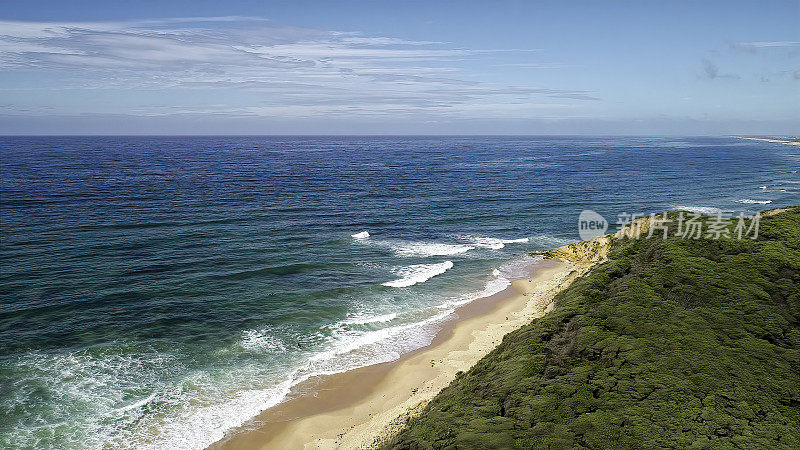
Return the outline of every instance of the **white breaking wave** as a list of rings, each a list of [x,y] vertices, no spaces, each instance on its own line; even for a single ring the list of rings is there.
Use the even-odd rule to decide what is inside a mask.
[[[155,398],[158,392],[154,390],[154,392],[145,398],[139,400],[130,404],[115,409],[110,412],[114,413],[118,413],[127,411],[139,408],[145,405],[151,401]]]
[[[448,318],[458,306],[501,292],[510,285],[511,280],[528,276],[529,266],[542,258],[526,256],[502,265],[493,271],[493,276],[480,291],[467,294],[434,308],[437,312],[423,319],[369,331],[358,331],[339,326],[372,323],[387,323],[396,319],[398,314],[392,313],[374,316],[356,315],[338,323],[323,350],[312,355],[289,375],[286,380],[270,388],[247,390],[236,394],[226,401],[188,410],[161,428],[157,442],[138,443],[141,448],[204,448],[223,438],[227,430],[240,426],[262,411],[283,401],[294,386],[314,376],[338,373],[374,364],[396,360],[404,354],[429,344],[440,328],[440,324]],[[242,342],[250,342],[257,347],[263,342],[270,342],[268,329],[246,334]],[[453,266],[451,261],[436,264],[424,264],[416,266],[440,266],[446,270]]]
[[[463,295],[457,298],[451,299],[437,306],[437,308],[444,310],[452,310],[460,306],[464,305],[481,298],[486,298],[503,291],[511,285],[511,280],[501,276],[497,276],[487,282],[483,290]]]
[[[723,211],[721,209],[714,207],[692,206],[677,206],[673,209],[680,210],[684,210],[692,212],[699,214],[711,215],[719,214]]]
[[[357,239],[366,239],[370,237],[370,235],[368,231],[361,231],[363,232],[356,233],[351,235],[352,238]]]
[[[453,244],[437,242],[412,241],[396,240],[383,240],[365,239],[369,236],[361,234],[366,232],[350,235],[362,245],[367,245],[387,248],[397,256],[406,257],[416,257],[449,256],[464,253],[475,248],[473,245],[459,244]]]
[[[512,280],[520,279],[530,277],[532,273],[532,267],[543,260],[543,256],[538,255],[536,256],[526,255],[519,258],[506,262],[497,269],[496,269],[500,276]]]
[[[462,238],[472,241],[473,244],[479,247],[493,249],[495,250],[504,248],[506,244],[521,243],[529,242],[529,238],[509,239],[502,239],[489,237],[473,236],[462,236]]]
[[[306,366],[295,373],[295,380],[304,380],[312,376],[337,373],[372,364],[389,361],[399,358],[403,353],[429,344],[436,332],[432,329],[423,332],[427,326],[436,325],[450,315],[451,311],[446,311],[434,315],[423,320],[392,326],[374,331],[362,332],[348,331],[337,333],[326,346],[327,350],[311,356]]]
[[[398,359],[404,354],[429,344],[440,328],[440,324],[452,315],[455,308],[463,304],[498,293],[510,286],[510,280],[526,276],[524,268],[540,258],[525,257],[505,264],[494,270],[492,279],[487,282],[483,290],[465,295],[432,309],[438,311],[423,319],[369,331],[359,331],[337,326],[331,327],[335,331],[321,351],[312,355],[297,367],[281,383],[262,389],[252,389],[239,392],[221,402],[214,402],[203,406],[187,407],[160,426],[154,441],[133,439],[123,443],[122,447],[155,448],[204,448],[223,438],[227,431],[242,425],[265,409],[272,407],[285,400],[292,387],[314,376],[338,373],[357,368]],[[240,344],[243,348],[255,350],[276,350],[284,346],[281,341],[275,339],[268,328],[244,331]],[[398,318],[396,313],[374,315],[357,315],[341,321],[337,325],[347,325],[388,323]],[[424,264],[416,266],[441,266],[442,272],[453,266],[451,260],[436,264]],[[155,399],[149,397],[136,403],[134,409]]]
[[[257,389],[241,391],[228,401],[221,403],[213,403],[207,406],[202,406],[197,409],[186,409],[179,415],[169,420],[159,431],[156,442],[143,442],[127,443],[131,448],[158,449],[170,448],[191,449],[203,449],[224,438],[228,430],[241,426],[264,410],[278,404],[285,399],[294,384],[291,380],[287,380],[277,385],[266,389]]]
[[[767,204],[772,203],[772,200],[762,200],[744,199],[740,199],[742,200],[737,200],[738,203],[749,204]]]
[[[15,428],[14,447],[54,446],[41,443],[42,435],[55,438],[74,418],[73,414],[81,414],[81,421],[74,424],[73,432],[61,436],[64,441],[55,447],[107,448],[142,448],[162,446],[162,435],[157,436],[159,446],[152,441],[151,426],[160,430],[160,425],[141,411],[152,403],[159,402],[158,409],[165,405],[182,405],[184,398],[174,388],[163,383],[158,376],[173,371],[180,371],[182,367],[179,360],[172,355],[156,352],[116,354],[99,354],[86,350],[64,353],[27,352],[16,363],[17,367],[29,373],[29,380],[50,388],[48,394],[60,404],[70,406],[40,413],[44,422],[33,428]],[[18,405],[26,405],[27,390],[21,389],[15,394]],[[4,436],[0,436],[0,446],[9,445]],[[164,442],[163,448],[177,448]],[[75,413],[71,408],[77,406],[81,413]],[[192,447],[203,448],[202,442]],[[198,427],[198,432],[203,432],[203,428]]]
[[[396,271],[402,278],[393,281],[382,283],[382,285],[392,287],[406,287],[414,285],[418,283],[422,283],[435,276],[442,274],[454,266],[451,260],[436,264],[420,264],[404,267]]]
[[[455,299],[452,299],[439,305],[438,308],[443,309],[448,309],[466,304],[478,299],[488,297],[498,293],[508,288],[513,280],[524,278],[530,276],[530,269],[532,265],[542,260],[541,256],[526,256],[510,261],[493,270],[492,274],[494,278],[487,282],[483,290],[467,294]]]
[[[373,314],[365,313],[356,314],[338,323],[343,325],[388,324],[383,328],[367,331],[346,327],[335,327],[323,346],[310,355],[268,386],[227,393],[214,390],[217,375],[203,371],[188,373],[179,385],[164,384],[141,374],[153,376],[179,364],[178,360],[166,359],[168,355],[156,354],[159,363],[154,367],[142,366],[143,360],[121,356],[111,361],[72,354],[64,359],[35,359],[37,364],[46,362],[68,379],[60,384],[59,392],[66,391],[94,405],[107,414],[97,414],[98,422],[89,425],[83,444],[92,447],[202,449],[223,438],[229,430],[242,425],[265,409],[282,402],[293,387],[313,376],[337,373],[356,368],[397,359],[403,354],[429,344],[441,326],[457,306],[501,291],[510,285],[510,280],[526,275],[526,267],[537,258],[526,257],[497,267],[482,290],[455,298],[449,304],[438,307],[431,305],[421,317],[407,317],[401,321],[396,313]],[[249,351],[270,352],[282,351],[286,346],[273,329],[265,327],[243,331],[237,346]],[[417,271],[420,278],[429,279],[435,266],[440,274],[452,267],[451,260],[440,263],[416,265],[429,268],[429,272]],[[85,387],[94,386],[92,379],[114,388],[113,395],[94,396]],[[162,407],[165,403],[171,412],[153,419],[141,414],[144,408]],[[143,382],[152,388],[132,398],[117,389],[139,387]],[[104,424],[100,419],[108,415],[125,423]],[[414,271],[409,266],[404,268],[410,278]],[[74,381],[76,368],[82,369]]]
[[[397,313],[390,313],[376,316],[372,316],[358,315],[345,320],[341,322],[341,324],[350,325],[361,325],[377,323],[382,323],[389,322],[393,320],[397,317]]]
[[[156,442],[137,442],[135,447],[151,449],[162,448],[202,449],[222,439],[227,431],[242,425],[263,411],[284,401],[293,387],[315,376],[328,375],[374,364],[395,360],[405,353],[429,344],[438,329],[438,324],[451,314],[447,310],[422,321],[398,325],[372,331],[353,331],[334,326],[335,332],[321,352],[315,353],[293,370],[282,382],[267,388],[241,391],[224,401],[185,410],[178,416],[172,418],[160,428]],[[390,322],[397,315],[392,313],[373,317],[356,316],[337,325],[384,322]],[[258,345],[267,334],[256,330],[246,336],[242,342],[253,341]]]
[[[391,242],[391,241],[386,243],[389,247],[396,255],[405,257],[416,256],[426,257],[435,256],[449,256],[464,253],[475,248],[474,246],[459,244],[450,244],[430,242],[402,242],[404,241]]]
[[[241,347],[246,350],[253,351],[281,352],[287,350],[284,344],[279,338],[273,334],[269,328],[258,330],[253,329],[244,331],[242,339],[239,343]]]

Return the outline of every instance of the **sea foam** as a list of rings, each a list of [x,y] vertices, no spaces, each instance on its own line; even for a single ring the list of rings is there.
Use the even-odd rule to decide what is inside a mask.
[[[451,299],[439,305],[438,308],[446,310],[466,304],[478,299],[488,297],[503,291],[511,285],[511,281],[530,276],[532,266],[544,258],[540,256],[529,256],[527,255],[507,262],[492,271],[493,278],[486,282],[482,290],[465,294],[457,298]]]
[[[767,204],[772,203],[772,200],[762,200],[744,199],[740,199],[742,200],[737,200],[737,203],[750,204]]]
[[[470,240],[475,246],[485,248],[496,250],[504,248],[506,244],[521,243],[525,243],[529,242],[529,238],[509,239],[504,239],[479,236],[462,236],[462,239]]]
[[[719,208],[714,207],[694,206],[677,206],[673,209],[679,210],[683,210],[688,211],[699,214],[712,215],[719,214],[723,211]]]
[[[448,256],[460,254],[476,248],[474,245],[444,243],[442,242],[418,241],[411,241],[395,239],[382,240],[366,239],[368,235],[361,237],[362,233],[351,235],[360,245],[367,245],[385,248],[393,252],[396,256],[405,257],[419,257]]]
[[[239,343],[241,347],[248,351],[267,352],[281,352],[286,351],[286,347],[279,337],[272,333],[272,332],[269,328],[259,329],[261,330],[252,329],[244,331],[241,341]]]
[[[455,307],[497,293],[508,287],[510,280],[526,276],[529,266],[541,258],[528,256],[506,263],[495,269],[482,290],[460,296],[426,313],[426,317],[418,317],[403,323],[408,317],[400,318],[397,313],[351,316],[331,328],[333,332],[320,347],[301,363],[282,381],[264,388],[243,390],[228,397],[204,404],[187,403],[182,393],[178,399],[180,410],[163,422],[148,422],[155,434],[145,433],[139,427],[133,426],[133,434],[117,434],[107,429],[99,438],[98,443],[113,444],[120,447],[155,448],[204,448],[223,438],[228,430],[242,425],[260,412],[283,401],[293,387],[314,376],[337,373],[373,364],[395,360],[405,353],[429,344],[439,329],[442,322],[452,315]],[[269,328],[245,330],[238,344],[247,351],[281,351],[284,345]],[[405,277],[395,281],[422,282],[453,267],[451,260],[435,264],[420,264],[397,269]],[[129,403],[116,404],[116,413],[138,418],[134,413],[147,405],[177,394],[152,393]],[[377,326],[384,323],[388,326],[374,330],[354,330],[352,325],[373,324]],[[208,379],[189,376],[185,381],[186,385],[206,384]],[[396,320],[401,321],[396,325],[390,325]],[[149,434],[154,440],[147,439]]]
[[[454,266],[451,260],[435,264],[421,264],[413,265],[401,268],[396,271],[402,278],[393,281],[382,283],[382,285],[392,287],[406,287],[422,283],[435,276],[442,274]]]
[[[420,256],[424,257],[435,256],[449,256],[464,253],[475,248],[474,246],[458,244],[432,243],[422,242],[401,242],[390,245],[391,249],[399,256]]]
[[[341,322],[342,324],[347,325],[361,325],[381,323],[389,322],[393,320],[397,317],[397,313],[389,313],[375,316],[371,316],[360,314],[347,319]]]

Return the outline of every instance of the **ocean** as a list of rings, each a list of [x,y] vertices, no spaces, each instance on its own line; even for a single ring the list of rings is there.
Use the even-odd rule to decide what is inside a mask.
[[[390,360],[427,344],[457,306],[502,290],[531,263],[530,253],[578,241],[577,217],[585,209],[594,210],[615,226],[619,214],[648,214],[677,208],[710,213],[720,210],[736,214],[800,203],[798,146],[712,137],[262,137],[108,137],[0,137],[0,221],[2,228],[0,271],[0,447],[109,448],[203,448],[283,398],[292,386],[308,378]]]

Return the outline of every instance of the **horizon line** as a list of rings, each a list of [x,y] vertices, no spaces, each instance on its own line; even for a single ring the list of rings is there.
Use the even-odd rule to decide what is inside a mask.
[[[723,134],[598,134],[567,133],[561,134],[557,133],[539,134],[405,134],[401,133],[393,134],[373,134],[369,133],[359,134],[342,133],[310,134],[202,134],[149,134],[143,133],[141,134],[0,134],[0,138],[15,137],[706,137],[729,138],[764,137],[785,137],[796,138],[800,135],[778,134],[745,134],[741,135]]]

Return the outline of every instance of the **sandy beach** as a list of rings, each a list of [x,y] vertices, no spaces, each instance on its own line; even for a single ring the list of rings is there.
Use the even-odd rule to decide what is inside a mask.
[[[458,372],[467,370],[502,341],[503,336],[549,311],[555,295],[588,270],[589,264],[576,265],[571,263],[544,259],[535,264],[531,278],[515,280],[509,288],[490,297],[479,299],[456,310],[453,319],[445,322],[442,329],[428,346],[407,354],[395,361],[362,368],[343,373],[311,379],[295,388],[287,401],[265,411],[247,425],[211,447],[229,449],[372,448],[398,431],[409,417],[422,410],[429,401],[455,378]]]

